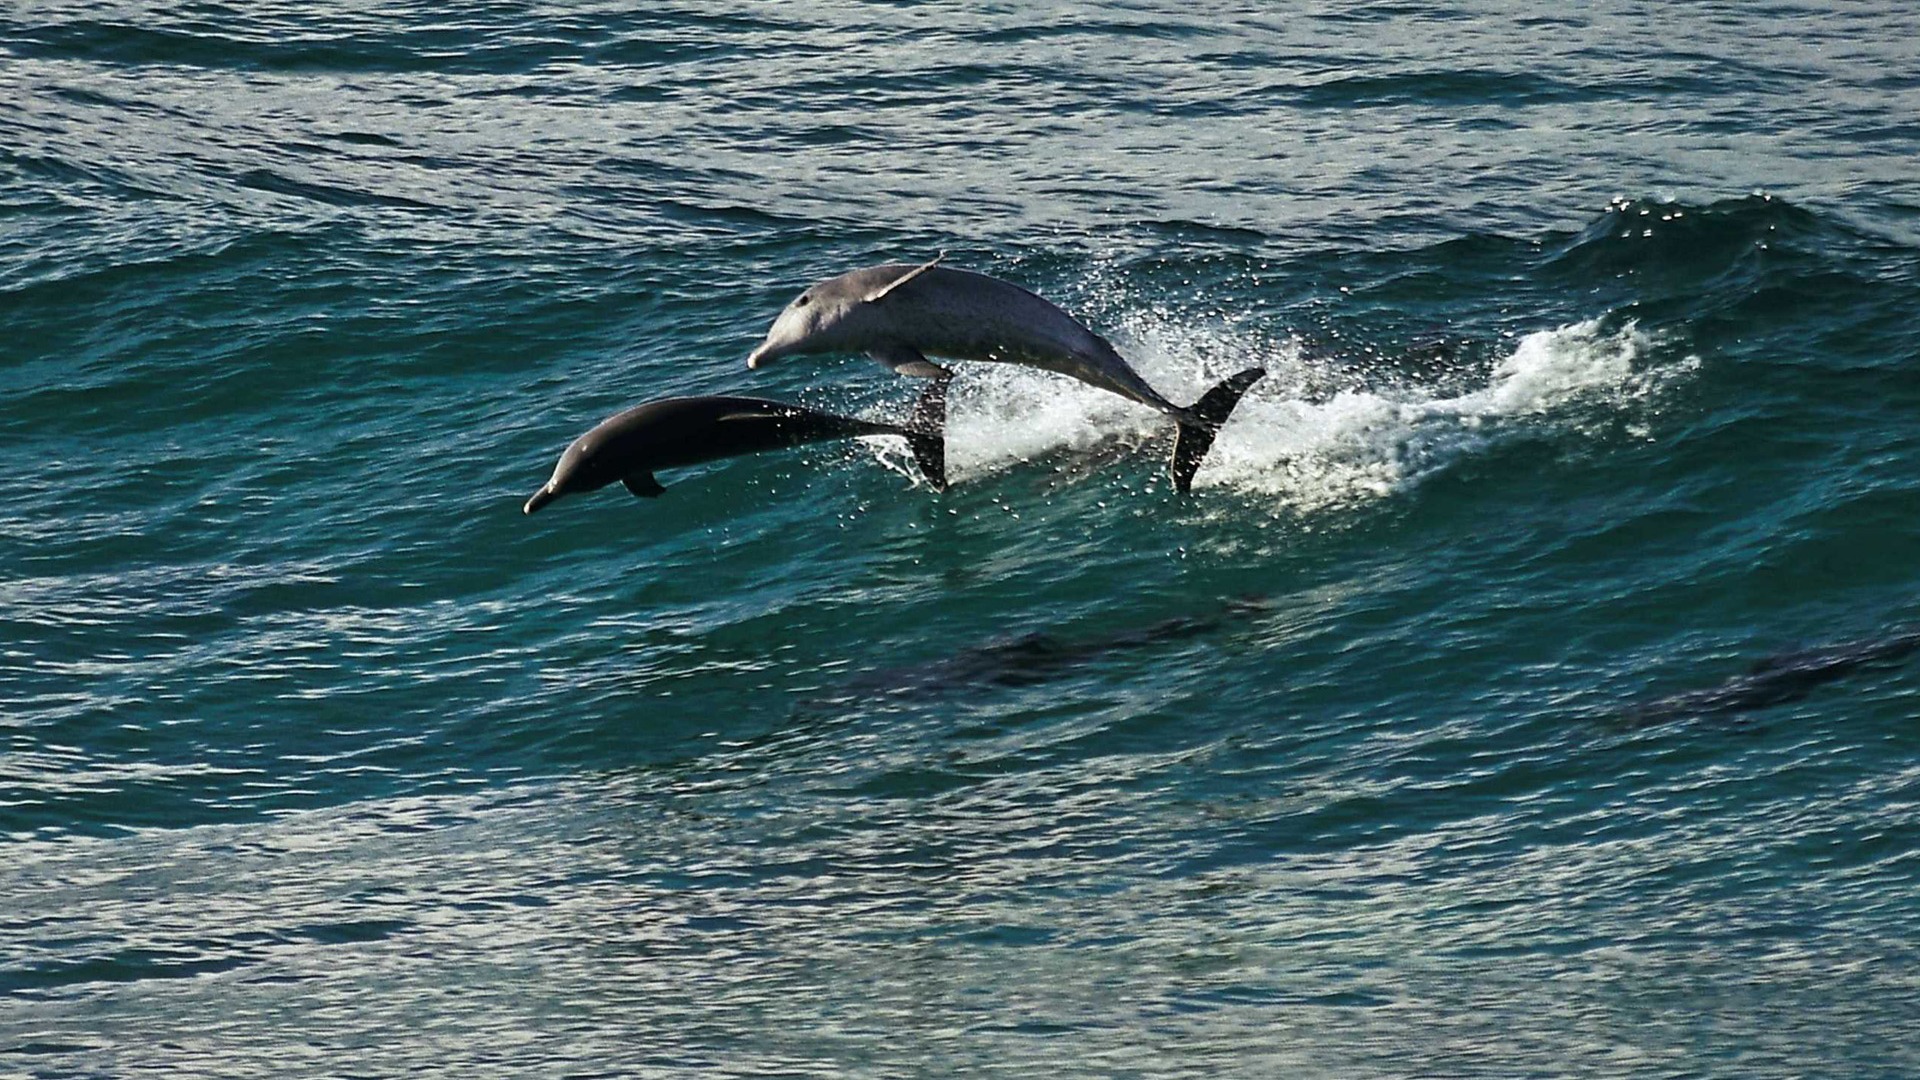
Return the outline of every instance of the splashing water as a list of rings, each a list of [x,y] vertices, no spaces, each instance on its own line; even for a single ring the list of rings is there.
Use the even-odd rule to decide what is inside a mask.
[[[1653,340],[1631,323],[1610,331],[1597,319],[1525,335],[1511,353],[1496,363],[1486,386],[1450,397],[1419,387],[1342,392],[1320,402],[1258,396],[1247,402],[1219,440],[1198,483],[1276,496],[1282,505],[1309,511],[1407,491],[1466,457],[1484,452],[1508,437],[1549,426],[1596,436],[1606,427],[1592,423],[1594,407],[1616,415],[1636,407],[1679,371],[1691,370],[1696,362],[1691,358],[1675,369],[1643,366]]]
[[[1697,356],[1664,366],[1648,366],[1654,338],[1631,322],[1609,328],[1598,318],[1525,335],[1491,370],[1486,385],[1455,395],[1428,385],[1387,385],[1312,398],[1303,388],[1323,381],[1328,360],[1307,355],[1295,341],[1257,353],[1217,340],[1218,334],[1157,325],[1135,333],[1122,347],[1149,381],[1174,401],[1192,401],[1227,373],[1232,361],[1265,363],[1271,374],[1250,392],[1226,426],[1196,479],[1196,485],[1271,498],[1276,509],[1313,512],[1406,492],[1461,460],[1523,433],[1555,428],[1598,438],[1611,427],[1595,421],[1594,408],[1612,419],[1626,418],[1669,383],[1698,366]],[[1013,365],[968,364],[954,388],[948,428],[948,472],[954,481],[967,484],[1038,459],[1083,455],[1111,445],[1146,451],[1144,444],[1171,429],[1167,421],[1150,408],[1053,374]],[[879,438],[872,445],[881,460],[901,472],[895,439]]]

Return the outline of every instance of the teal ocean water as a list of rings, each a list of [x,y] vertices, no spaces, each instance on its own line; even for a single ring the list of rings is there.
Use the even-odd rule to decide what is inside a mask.
[[[26,1076],[1913,1076],[1920,1069],[1920,596],[1920,17],[1893,5],[1393,3],[1251,4],[183,3],[35,1],[0,11],[0,924],[0,1074]],[[918,386],[860,357],[809,357],[749,373],[744,356],[802,286],[846,269],[936,255],[1039,291],[1105,335],[1175,401],[1250,363],[1267,369],[1183,499],[1165,481],[1169,425],[1126,401],[1033,369],[962,364],[950,407],[951,490],[931,492],[894,438],[835,443],[670,472],[656,501],[612,489],[520,514],[568,441],[617,409],[663,394],[754,393],[880,419],[903,416]]]

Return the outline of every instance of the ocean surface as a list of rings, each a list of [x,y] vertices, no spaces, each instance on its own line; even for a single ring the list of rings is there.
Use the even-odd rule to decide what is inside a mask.
[[[189,3],[26,0],[0,12],[0,1076],[34,1077],[1215,1077],[1920,1076],[1920,339],[1920,10],[1892,4],[1311,3]],[[930,491],[897,438],[830,443],[670,472],[651,502],[614,488],[520,513],[566,444],[602,417],[657,395],[746,392],[882,420],[904,415],[919,385],[858,356],[799,357],[750,373],[744,356],[803,286],[854,267],[937,255],[1045,295],[1104,335],[1176,402],[1253,363],[1267,368],[1183,499],[1164,477],[1172,428],[1150,410],[1037,369],[963,363],[951,394],[951,490]]]

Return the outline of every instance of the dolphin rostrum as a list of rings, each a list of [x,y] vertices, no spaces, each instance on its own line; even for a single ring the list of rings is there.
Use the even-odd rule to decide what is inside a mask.
[[[1180,428],[1170,469],[1177,491],[1185,492],[1219,430],[1247,390],[1266,373],[1260,368],[1248,368],[1217,385],[1192,406],[1180,407],[1165,399],[1128,365],[1111,344],[1049,302],[1016,285],[977,273],[940,266],[939,257],[923,265],[888,264],[856,270],[812,285],[788,305],[747,360],[751,369],[791,355],[860,351],[904,375],[945,379],[951,373],[926,359],[928,354],[956,359],[1024,364],[1060,373],[1149,406],[1174,419]]]
[[[814,442],[883,434],[905,436],[921,471],[937,491],[946,487],[944,450],[945,382],[933,382],[921,396],[908,422],[902,425],[837,416],[793,404],[748,397],[718,396],[664,398],[641,404],[606,419],[575,440],[562,455],[549,481],[527,500],[522,511],[529,515],[562,495],[597,490],[619,480],[635,496],[652,498],[664,492],[653,471]]]

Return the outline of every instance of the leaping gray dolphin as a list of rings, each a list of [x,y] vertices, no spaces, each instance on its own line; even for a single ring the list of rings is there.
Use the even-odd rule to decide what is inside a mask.
[[[868,421],[820,412],[798,405],[756,398],[724,396],[664,398],[644,403],[609,417],[578,438],[563,453],[549,481],[527,500],[522,511],[528,515],[563,495],[598,490],[619,480],[635,496],[654,498],[664,492],[653,471],[808,443],[880,434],[905,436],[922,473],[937,491],[946,487],[944,451],[945,381],[927,387],[906,425]]]
[[[792,355],[860,351],[904,375],[945,379],[951,372],[927,360],[927,354],[955,359],[1024,364],[1060,373],[1149,406],[1174,419],[1180,428],[1170,469],[1177,490],[1184,493],[1220,429],[1247,389],[1266,374],[1262,368],[1248,368],[1217,385],[1192,406],[1180,407],[1165,399],[1128,365],[1111,344],[1049,302],[1016,285],[978,273],[938,266],[939,257],[923,265],[887,264],[857,270],[813,284],[788,305],[747,360],[751,369]]]

